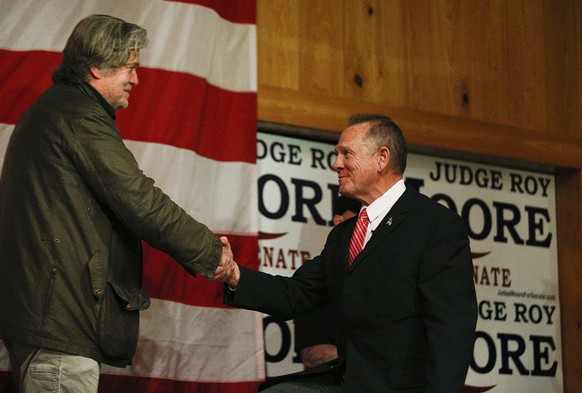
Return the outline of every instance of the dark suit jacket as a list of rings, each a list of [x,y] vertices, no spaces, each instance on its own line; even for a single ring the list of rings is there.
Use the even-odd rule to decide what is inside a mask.
[[[408,189],[383,219],[349,270],[347,266],[348,247],[356,219],[350,219],[331,230],[321,255],[300,266],[292,277],[273,276],[241,267],[240,282],[235,292],[225,289],[225,304],[256,310],[285,319],[293,318],[322,303],[331,302],[339,334],[338,350],[340,366],[333,369],[342,371],[347,392],[398,392],[404,389],[408,392],[447,393],[461,393],[472,354],[477,313],[472,263],[468,237],[464,224],[458,215],[414,190]]]
[[[294,343],[295,351],[299,353],[302,350],[312,346],[324,344],[336,345],[336,332],[333,323],[333,314],[329,302],[299,317],[294,320]]]

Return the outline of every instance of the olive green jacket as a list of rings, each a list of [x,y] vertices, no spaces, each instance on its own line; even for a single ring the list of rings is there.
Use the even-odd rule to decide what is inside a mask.
[[[114,121],[101,104],[97,93],[88,86],[52,85],[24,114],[16,126],[10,139],[0,180],[0,338],[44,347],[87,357],[115,366],[129,365],[136,348],[140,310],[149,307],[149,297],[141,290],[142,268],[141,239],[169,254],[190,273],[212,274],[219,262],[222,248],[219,239],[204,225],[196,221],[154,185],[154,181],[143,174],[133,156],[124,144]]]

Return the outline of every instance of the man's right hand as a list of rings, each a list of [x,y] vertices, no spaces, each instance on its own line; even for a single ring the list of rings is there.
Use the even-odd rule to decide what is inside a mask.
[[[218,266],[214,273],[208,280],[215,281],[221,281],[226,283],[233,289],[237,287],[240,275],[240,271],[237,264],[234,259],[230,244],[226,237],[220,237],[222,245],[222,255]]]

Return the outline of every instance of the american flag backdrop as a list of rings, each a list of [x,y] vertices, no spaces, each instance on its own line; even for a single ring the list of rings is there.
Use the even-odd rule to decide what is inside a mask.
[[[59,63],[66,40],[77,22],[90,14],[109,14],[140,25],[148,30],[149,44],[141,53],[141,66],[138,70],[139,84],[132,92],[128,108],[118,112],[117,124],[127,145],[134,154],[144,172],[178,204],[218,235],[226,235],[233,246],[235,258],[242,265],[258,268],[258,221],[256,179],[256,131],[257,115],[256,92],[256,0],[195,0],[173,1],[150,0],[0,0],[0,166],[15,123],[19,117],[50,84],[50,75]],[[99,392],[233,392],[254,392],[258,383],[265,377],[262,325],[262,315],[253,312],[228,308],[222,305],[222,285],[190,276],[166,255],[144,244],[144,288],[152,298],[151,308],[141,313],[140,340],[133,365],[124,369],[103,366]],[[0,341],[0,392],[14,392],[7,354]]]

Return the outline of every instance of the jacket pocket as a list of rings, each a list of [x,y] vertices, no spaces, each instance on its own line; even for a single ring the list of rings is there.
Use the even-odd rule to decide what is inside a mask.
[[[92,292],[98,303],[97,320],[96,325],[97,339],[102,352],[106,357],[130,362],[136,350],[139,330],[139,310],[147,309],[150,305],[150,300],[147,294],[139,288],[128,288],[114,282],[110,277],[109,271],[103,262],[99,251],[95,251],[88,263]]]
[[[129,289],[107,281],[102,298],[102,303],[98,321],[99,342],[102,351],[105,356],[115,359],[131,360],[135,353],[138,338],[139,326],[139,310],[145,309],[149,307],[150,303],[149,297],[140,289]]]

